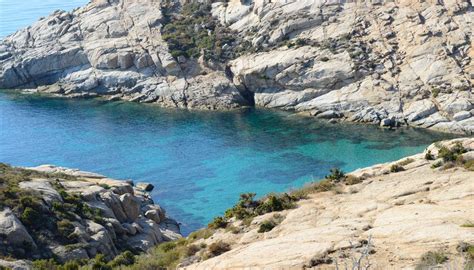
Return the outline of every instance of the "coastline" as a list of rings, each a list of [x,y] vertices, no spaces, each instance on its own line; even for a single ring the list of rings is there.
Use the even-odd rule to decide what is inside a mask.
[[[470,222],[474,213],[472,207],[474,192],[472,184],[474,173],[474,138],[461,138],[432,144],[422,153],[391,162],[360,169],[348,174],[333,172],[326,180],[307,185],[286,195],[268,195],[254,203],[265,205],[272,196],[283,203],[283,209],[271,208],[259,214],[249,216],[250,220],[235,217],[236,206],[224,219],[217,217],[207,228],[194,232],[187,237],[153,247],[145,254],[137,255],[135,263],[126,269],[138,269],[145,265],[162,265],[161,259],[171,256],[169,252],[175,252],[169,266],[187,269],[269,268],[298,267],[317,269],[325,269],[337,262],[342,265],[352,258],[360,258],[378,269],[398,269],[402,267],[414,267],[423,263],[424,256],[430,252],[437,252],[447,257],[440,264],[460,266],[472,263],[460,243],[468,247],[474,243],[474,232]],[[54,175],[59,173],[89,181],[97,185],[123,186],[128,184],[91,173],[46,165],[32,170]],[[276,256],[265,256],[270,253]]]
[[[212,110],[201,108],[181,108],[173,106],[167,106],[160,103],[141,103],[125,98],[118,98],[113,95],[112,96],[104,95],[100,95],[96,93],[89,93],[79,96],[70,96],[45,92],[41,92],[35,89],[24,89],[20,90],[16,89],[1,89],[0,91],[11,92],[9,93],[24,95],[37,95],[41,97],[49,98],[68,99],[72,100],[79,99],[95,99],[106,102],[128,102],[145,105],[154,106],[165,109],[182,110],[193,112],[207,112],[211,113],[216,112],[231,112],[244,111],[250,109],[257,109],[273,111],[287,112],[289,117],[303,117],[309,119],[313,119],[316,121],[325,121],[331,124],[344,123],[348,124],[363,125],[378,126],[383,129],[402,129],[407,128],[424,129],[447,134],[463,136],[472,136],[474,133],[462,129],[461,125],[459,129],[427,128],[422,126],[412,125],[408,123],[403,124],[399,123],[395,126],[391,125],[384,126],[383,124],[371,122],[360,122],[351,120],[349,117],[336,118],[316,117],[312,112],[306,111],[300,112],[292,110],[288,110],[255,106],[243,106],[232,108],[221,108]]]

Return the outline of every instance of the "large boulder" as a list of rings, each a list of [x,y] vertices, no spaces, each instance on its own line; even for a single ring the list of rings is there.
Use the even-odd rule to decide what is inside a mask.
[[[31,191],[40,193],[43,199],[50,208],[54,202],[63,202],[61,195],[58,192],[50,183],[49,180],[45,179],[35,179],[32,181],[24,181],[19,183],[20,188],[23,189]]]
[[[100,194],[101,199],[113,212],[115,216],[120,222],[124,222],[128,220],[128,216],[124,210],[120,197],[112,192],[105,192]]]
[[[6,208],[2,211],[0,211],[0,239],[6,242],[10,247],[24,248],[28,246],[36,248],[36,244],[28,232],[25,227],[15,215],[9,208]]]
[[[127,193],[120,196],[120,201],[124,211],[129,221],[134,221],[138,218],[140,214],[141,202],[135,197],[131,194]]]

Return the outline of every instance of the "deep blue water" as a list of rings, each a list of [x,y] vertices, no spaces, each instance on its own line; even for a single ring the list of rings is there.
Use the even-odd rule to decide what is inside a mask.
[[[9,92],[0,92],[0,161],[14,165],[33,166],[47,163],[101,173],[114,178],[151,182],[156,186],[153,196],[156,202],[165,207],[170,215],[183,223],[184,232],[199,228],[234,204],[240,193],[255,192],[260,195],[272,192],[279,192],[298,187],[309,181],[322,178],[332,166],[348,171],[382,162],[391,161],[418,152],[434,141],[450,137],[444,134],[415,129],[383,130],[374,126],[347,124],[330,124],[292,115],[284,112],[254,109],[231,112],[192,112],[184,110],[164,109],[156,106],[123,102],[107,102],[99,100],[72,100],[47,98],[36,95],[22,95]]]
[[[90,2],[86,0],[25,0],[21,1],[17,0],[0,0],[0,39],[15,32],[21,28],[27,27],[36,21],[41,17],[49,15],[55,10],[60,9],[69,11],[75,8]]]

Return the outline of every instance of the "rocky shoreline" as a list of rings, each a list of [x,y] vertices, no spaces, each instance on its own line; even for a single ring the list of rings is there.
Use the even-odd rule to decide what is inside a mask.
[[[167,216],[165,210],[154,203],[149,194],[153,186],[146,183],[138,183],[134,185],[131,181],[114,180],[98,174],[48,165],[31,168],[14,168],[1,163],[1,195],[2,199],[0,210],[0,254],[4,257],[32,260],[55,258],[56,262],[63,263],[73,260],[87,260],[95,258],[99,254],[103,254],[105,260],[112,260],[125,251],[144,252],[162,242],[178,240],[181,236],[178,223]],[[26,262],[12,262],[0,260],[0,266],[22,269],[20,265],[27,265],[26,270],[32,265]]]
[[[89,97],[102,96],[107,99],[159,104],[163,106],[194,109],[218,110],[252,106],[289,110],[332,121],[342,120],[391,126],[408,125],[456,133],[474,134],[473,67],[472,23],[474,14],[471,1],[463,0],[413,2],[409,1],[393,2],[354,3],[350,1],[245,1],[233,0],[224,2],[107,0],[94,0],[86,6],[70,12],[59,11],[4,39],[0,44],[0,89],[25,89],[69,97]],[[185,25],[178,24],[180,20],[187,20]]]
[[[220,249],[216,256],[209,256],[210,249],[202,249],[182,260],[179,269],[337,269],[391,269],[464,269],[472,269],[474,265],[474,167],[474,138],[466,138],[441,142],[431,145],[422,153],[396,161],[357,170],[345,176],[337,172],[324,181],[293,192],[292,196],[303,193],[308,196],[297,202],[297,206],[258,215],[251,219],[235,216],[225,219],[217,219],[208,227],[216,229],[191,244],[210,247],[218,245]]]

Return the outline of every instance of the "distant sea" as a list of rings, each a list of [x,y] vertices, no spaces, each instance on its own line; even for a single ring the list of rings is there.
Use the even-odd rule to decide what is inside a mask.
[[[0,0],[0,40],[18,30],[27,27],[42,17],[48,16],[50,14],[59,9],[68,11],[88,3],[90,1],[84,0],[26,0],[22,1],[16,0]]]

